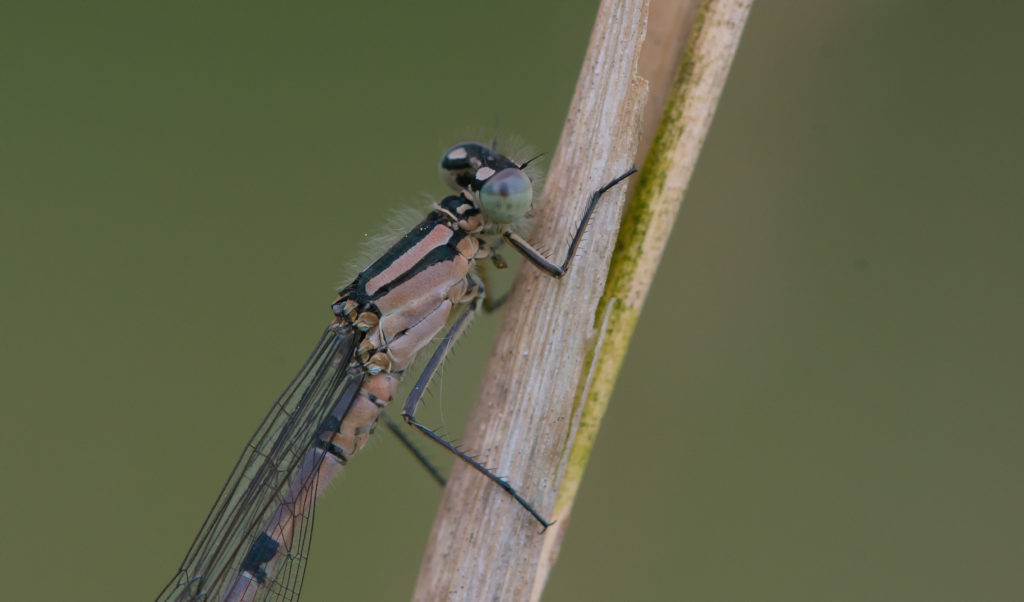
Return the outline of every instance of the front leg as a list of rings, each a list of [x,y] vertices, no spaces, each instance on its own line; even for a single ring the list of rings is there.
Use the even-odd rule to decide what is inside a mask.
[[[522,237],[508,230],[503,233],[503,238],[531,263],[555,278],[561,278],[565,273],[580,243],[584,232],[601,196],[613,187],[636,172],[636,168],[632,167],[628,171],[614,179],[594,193],[588,203],[580,223],[573,237],[565,259],[560,265],[551,262]]]

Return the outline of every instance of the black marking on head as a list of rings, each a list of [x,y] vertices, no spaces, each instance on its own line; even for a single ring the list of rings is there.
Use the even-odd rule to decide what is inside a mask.
[[[456,189],[470,188],[474,190],[479,190],[479,183],[476,179],[476,172],[483,167],[488,167],[497,172],[510,167],[520,167],[517,163],[505,156],[498,153],[482,143],[472,142],[466,142],[455,145],[442,156],[441,169],[445,172],[446,178],[451,186]]]

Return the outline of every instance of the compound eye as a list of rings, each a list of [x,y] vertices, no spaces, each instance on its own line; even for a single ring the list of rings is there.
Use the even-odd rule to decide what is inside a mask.
[[[529,178],[522,170],[515,168],[507,168],[490,177],[483,185],[480,190],[479,196],[481,207],[490,220],[497,223],[504,224],[515,222],[523,218],[532,205],[532,183]]]

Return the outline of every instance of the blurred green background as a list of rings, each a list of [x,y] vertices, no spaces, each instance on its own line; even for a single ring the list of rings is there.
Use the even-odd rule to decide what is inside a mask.
[[[1022,382],[1024,207],[1019,189],[1022,85],[1019,3],[768,1],[756,4],[713,127],[622,375],[546,597],[550,600],[1018,600],[1024,597]],[[473,133],[514,132],[543,151],[555,149],[597,3],[524,0],[514,3],[299,3],[279,4],[5,3],[0,10],[0,350],[4,392],[0,404],[0,577],[7,600],[148,600],[169,580],[246,439],[316,341],[345,266],[394,207],[428,205],[423,193],[443,193],[434,165],[444,147]],[[378,436],[321,503],[304,600],[402,600],[411,590],[440,491],[387,434]],[[458,433],[473,398],[498,319],[484,317],[447,365],[423,419]]]

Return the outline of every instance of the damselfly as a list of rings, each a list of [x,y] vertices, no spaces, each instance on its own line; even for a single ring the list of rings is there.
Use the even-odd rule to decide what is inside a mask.
[[[511,495],[545,529],[549,524],[511,485],[414,418],[416,409],[428,384],[450,348],[479,309],[492,309],[501,303],[488,296],[478,261],[488,261],[498,268],[507,267],[496,249],[507,243],[534,265],[555,278],[563,276],[576,252],[586,226],[602,194],[636,171],[631,169],[592,194],[564,259],[559,265],[548,260],[510,227],[525,217],[533,202],[533,182],[524,169],[527,163],[518,163],[483,144],[470,142],[455,145],[441,157],[443,178],[457,192],[436,203],[428,216],[342,289],[332,306],[334,317],[295,379],[285,389],[246,446],[174,578],[156,598],[162,601],[210,601],[295,600],[299,598],[310,541],[314,503],[326,486],[365,443],[381,417],[406,445],[411,443],[383,413],[416,355],[447,328],[408,396],[400,414],[406,423],[472,466]]]

